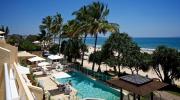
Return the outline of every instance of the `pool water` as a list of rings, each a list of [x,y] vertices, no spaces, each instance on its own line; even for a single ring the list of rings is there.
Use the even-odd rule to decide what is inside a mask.
[[[100,82],[96,81],[95,81],[91,79],[79,72],[69,72],[71,73],[67,73],[72,76],[69,78],[64,78],[58,79],[56,80],[60,82],[61,83],[66,83],[70,80],[71,80],[72,86],[76,89],[78,90],[78,97],[83,98],[99,98],[107,100],[119,100],[120,96],[120,93],[117,91]]]

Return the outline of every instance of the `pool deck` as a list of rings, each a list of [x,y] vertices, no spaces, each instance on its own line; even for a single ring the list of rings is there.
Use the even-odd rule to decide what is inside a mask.
[[[53,76],[49,75],[45,76],[41,75],[40,77],[40,73],[42,72],[36,72],[34,73],[38,76],[37,79],[39,81],[43,81],[44,86],[44,90],[49,92],[51,96],[51,99],[54,100],[76,100],[77,98],[76,93],[77,95],[77,91],[72,87],[71,86],[72,92],[68,95],[66,95],[62,92],[60,92],[57,86],[57,84],[51,77]],[[57,72],[55,72],[55,73],[59,73]],[[53,73],[54,75],[54,71]]]

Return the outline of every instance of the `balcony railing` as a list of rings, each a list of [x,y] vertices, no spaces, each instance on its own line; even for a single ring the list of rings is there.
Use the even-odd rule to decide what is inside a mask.
[[[5,100],[12,100],[11,92],[10,88],[11,90],[10,86],[10,82],[8,70],[8,66],[6,62],[4,65],[4,72],[5,86]]]

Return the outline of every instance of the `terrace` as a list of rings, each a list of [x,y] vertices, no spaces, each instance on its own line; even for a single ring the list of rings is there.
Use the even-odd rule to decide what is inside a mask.
[[[42,88],[45,94],[45,98],[47,99],[49,98],[55,100],[64,99],[62,100],[67,100],[70,98],[74,100],[77,99],[76,95],[77,91],[72,87],[70,85],[70,91],[68,92],[65,91],[68,85],[64,85],[64,87],[63,91],[61,88],[63,88],[59,85],[63,85],[55,80],[55,76],[61,77],[66,73],[62,74],[65,69],[65,68],[62,67],[65,65],[62,65],[58,62],[57,61],[62,58],[61,57],[57,55],[53,56],[51,55],[46,58],[48,59],[45,59],[36,55],[28,53],[29,52],[20,52],[18,53],[19,57],[19,60],[20,58],[22,63],[31,64],[27,66],[30,66],[31,73],[27,75],[27,76],[33,85],[37,86]],[[45,61],[47,60],[48,62]]]

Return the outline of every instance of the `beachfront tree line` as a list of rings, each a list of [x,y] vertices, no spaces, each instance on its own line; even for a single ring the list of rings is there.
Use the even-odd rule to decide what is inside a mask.
[[[159,78],[163,81],[171,84],[173,79],[180,79],[180,53],[175,49],[170,48],[162,46],[157,47],[153,54],[142,53],[139,47],[127,33],[119,33],[119,25],[115,23],[110,23],[107,19],[108,13],[109,15],[109,10],[107,6],[102,3],[98,2],[93,3],[82,7],[71,14],[76,17],[71,20],[67,21],[67,23],[63,23],[63,19],[60,13],[58,13],[54,16],[48,16],[43,18],[42,22],[40,26],[40,34],[38,34],[38,39],[43,44],[42,48],[49,50],[54,54],[59,53],[64,54],[69,62],[76,62],[76,58],[81,58],[81,65],[83,67],[84,55],[87,50],[86,41],[86,37],[89,35],[95,37],[94,46],[94,52],[89,57],[89,62],[93,62],[92,70],[94,71],[95,62],[98,66],[98,72],[101,72],[101,64],[106,64],[114,69],[114,72],[117,72],[120,77],[121,73],[121,69],[125,67],[130,69],[133,74],[138,74],[139,70],[146,71],[151,68],[155,71]],[[108,32],[112,33],[103,46],[102,45],[101,51],[96,51],[96,46],[99,33],[100,34],[106,34]],[[21,44],[21,36],[15,43]],[[60,39],[57,45],[55,42],[56,38]],[[22,50],[25,50],[27,47],[26,48]],[[31,42],[32,44],[32,39]]]

